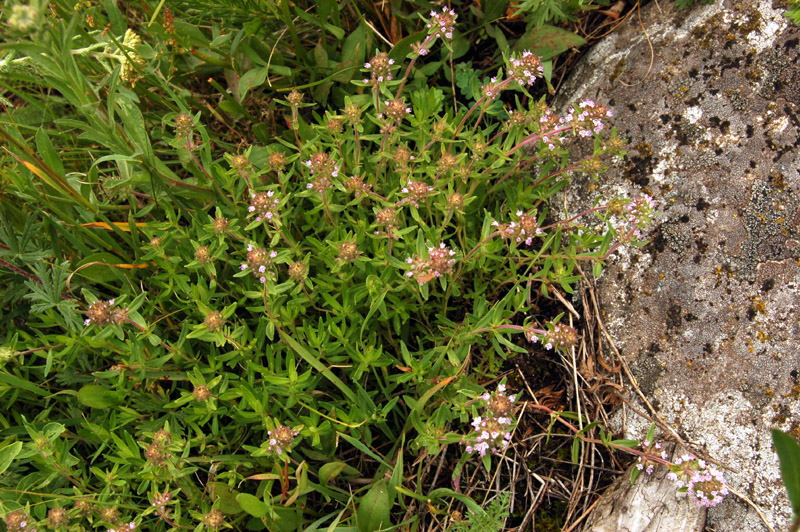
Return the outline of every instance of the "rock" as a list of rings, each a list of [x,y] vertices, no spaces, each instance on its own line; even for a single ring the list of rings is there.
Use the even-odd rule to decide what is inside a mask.
[[[677,495],[674,482],[666,478],[668,472],[665,468],[655,471],[652,475],[640,474],[633,486],[630,481],[630,469],[605,490],[594,509],[587,519],[583,531],[588,532],[702,532],[706,521],[706,508],[697,506],[684,495]],[[681,450],[681,455],[687,451]]]
[[[641,9],[644,28],[652,43],[653,54],[636,15],[593,48],[582,60],[560,92],[554,107],[588,98],[615,109],[612,125],[630,141],[628,159],[595,182],[577,177],[568,190],[571,215],[581,211],[597,197],[653,195],[660,212],[645,248],[627,247],[613,257],[598,283],[601,306],[610,332],[660,415],[687,440],[724,464],[729,484],[755,501],[775,529],[788,529],[791,513],[768,430],[777,427],[800,437],[800,214],[800,112],[800,30],[787,22],[777,4],[752,0],[718,2],[678,12],[672,2],[650,3]],[[718,531],[765,531],[758,514],[731,495],[708,514],[709,526]],[[630,438],[643,438],[648,422],[628,426]]]

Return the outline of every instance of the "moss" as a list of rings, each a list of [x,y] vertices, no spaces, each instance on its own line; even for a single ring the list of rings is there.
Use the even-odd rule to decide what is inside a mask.
[[[622,73],[624,69],[625,64],[625,60],[621,58],[616,65],[613,71],[609,76],[609,80],[612,87],[613,87],[615,82]]]

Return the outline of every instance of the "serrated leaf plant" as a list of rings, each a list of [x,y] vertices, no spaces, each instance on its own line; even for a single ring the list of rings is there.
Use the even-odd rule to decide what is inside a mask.
[[[288,125],[262,144],[235,145],[206,123],[225,109],[191,112],[190,95],[165,74],[170,65],[128,27],[109,28],[105,44],[87,50],[76,17],[62,11],[38,42],[17,46],[17,52],[57,94],[66,114],[45,127],[26,127],[5,115],[0,131],[6,145],[0,224],[2,271],[28,287],[10,303],[29,302],[26,312],[3,314],[13,326],[0,353],[0,394],[8,408],[0,415],[0,504],[10,530],[30,530],[45,521],[59,529],[157,530],[380,530],[416,522],[420,516],[407,510],[411,501],[453,498],[475,510],[476,502],[449,487],[407,489],[423,461],[448,450],[488,468],[514,437],[518,399],[498,376],[503,362],[518,353],[568,351],[580,338],[564,316],[536,314],[531,301],[573,291],[583,263],[598,276],[606,259],[623,244],[636,244],[654,209],[651,198],[613,199],[571,216],[561,204],[572,175],[598,175],[623,152],[624,142],[604,126],[611,110],[590,100],[575,104],[561,117],[526,90],[542,76],[541,58],[527,51],[505,55],[506,67],[473,86],[469,104],[450,99],[437,87],[409,89],[418,58],[441,44],[449,48],[457,15],[446,9],[426,15],[427,33],[403,59],[375,49],[338,108],[320,108],[297,89],[278,95]],[[589,144],[591,155],[577,159],[570,154],[575,143]],[[144,102],[164,102],[160,117]],[[108,60],[98,70],[92,53]],[[92,157],[69,159],[86,150]]]

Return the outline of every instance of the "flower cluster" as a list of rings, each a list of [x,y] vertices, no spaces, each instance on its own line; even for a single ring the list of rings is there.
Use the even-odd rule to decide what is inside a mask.
[[[130,29],[126,29],[123,39],[122,45],[125,53],[120,56],[121,65],[120,78],[126,81],[133,83],[139,78],[138,70],[142,69],[147,62],[137,53],[136,48],[143,44],[141,39],[135,32]]]
[[[400,122],[408,115],[412,113],[412,108],[408,106],[403,99],[395,99],[393,100],[384,102],[386,107],[384,113],[377,114],[380,119],[385,115],[385,116],[389,122]]]
[[[116,529],[108,529],[108,532],[128,532],[132,531],[136,529],[136,524],[133,522],[129,522],[128,524]]]
[[[220,528],[225,523],[224,518],[224,514],[220,510],[216,509],[212,509],[211,511],[204,515],[203,520],[206,526],[215,530]]]
[[[307,188],[312,189],[316,192],[322,193],[326,189],[331,187],[330,179],[338,177],[340,166],[334,162],[332,158],[327,153],[316,153],[308,160],[304,164],[310,169],[310,173],[314,176],[314,180],[307,184]]]
[[[36,532],[35,524],[31,522],[30,518],[26,512],[22,510],[17,510],[5,514],[5,521],[8,532]]]
[[[267,277],[274,277],[274,273],[271,268],[273,259],[277,257],[277,251],[268,251],[264,248],[259,247],[249,244],[246,262],[241,265],[240,269],[243,271],[250,269],[255,277],[257,277],[262,284],[266,282]]]
[[[385,81],[391,81],[393,78],[391,71],[395,61],[389,57],[386,53],[380,52],[373,57],[370,61],[364,64],[364,68],[370,72],[370,79],[364,78],[363,81],[366,84],[378,85]]]
[[[501,89],[498,85],[496,77],[490,77],[490,83],[483,85],[481,89],[487,99],[490,100],[494,99],[499,93]]]
[[[609,117],[613,116],[612,111],[604,106],[596,103],[591,100],[586,100],[578,104],[578,108],[570,107],[569,112],[565,117],[565,121],[571,123],[576,129],[579,135],[586,137],[599,133],[604,129],[603,119]]]
[[[407,170],[409,162],[414,160],[415,158],[411,153],[411,152],[406,146],[402,145],[397,147],[394,151],[392,155],[392,159],[394,162],[398,171],[402,171]]]
[[[264,220],[269,221],[273,221],[273,218],[278,214],[279,200],[272,189],[265,192],[253,193],[251,195],[251,201],[247,212],[256,214],[256,221],[260,221]]]
[[[509,222],[508,224],[501,224],[496,221],[492,222],[492,225],[497,228],[498,234],[505,239],[510,239],[518,243],[524,243],[531,246],[534,236],[542,234],[542,230],[539,226],[535,214],[530,215],[526,214],[521,209],[516,212],[517,220]]]
[[[283,425],[279,425],[275,429],[268,431],[268,445],[267,449],[271,452],[281,455],[285,452],[289,451],[294,439],[299,433],[299,431]]]
[[[513,408],[516,397],[512,395],[506,395],[506,385],[500,384],[494,393],[485,393],[480,397],[487,405],[483,416],[476,416],[472,422],[473,432],[465,449],[469,453],[477,451],[480,456],[484,456],[487,452],[496,453],[506,448],[511,440],[511,433],[514,427]]]
[[[635,199],[625,207],[627,221],[635,227],[634,234],[638,237],[642,236],[641,230],[652,221],[655,207],[655,203],[651,196],[645,194]]]
[[[697,459],[693,454],[684,454],[670,466],[670,472],[667,477],[676,482],[680,491],[688,492],[698,506],[713,507],[720,503],[729,492],[723,473],[713,466],[709,465],[703,459]]]
[[[169,492],[165,492],[162,494],[158,492],[155,492],[152,497],[151,506],[155,509],[155,513],[160,517],[167,517],[169,512],[166,506],[170,502],[172,498],[172,494]]]
[[[397,239],[398,237],[392,233],[398,224],[396,211],[390,207],[378,209],[376,213],[376,224],[386,231],[386,236]],[[384,234],[380,231],[375,231],[376,235]]]
[[[344,180],[343,184],[346,190],[354,194],[358,199],[371,193],[372,185],[364,182],[362,177],[358,176],[354,176]]]
[[[146,445],[144,453],[146,460],[156,467],[165,467],[172,457],[169,447],[172,440],[172,436],[166,429],[160,429],[153,434],[152,443]],[[108,521],[114,521],[109,518]]]
[[[419,208],[419,202],[425,200],[434,190],[435,188],[421,181],[410,181],[401,189],[401,193],[408,196],[400,203],[410,202],[415,208]]]
[[[520,86],[526,85],[530,86],[534,84],[538,76],[543,75],[543,68],[541,64],[541,58],[526,49],[520,56],[511,58],[508,69],[508,76],[512,79],[517,81]]]
[[[48,524],[50,528],[57,529],[68,526],[69,522],[69,518],[66,511],[63,507],[54,507],[49,510],[47,518]]]
[[[87,310],[86,314],[87,316],[83,323],[87,326],[93,324],[103,326],[113,322],[118,325],[122,325],[128,318],[129,308],[113,308],[116,299],[112,299],[108,301],[103,301],[99,300],[91,304]]]
[[[455,262],[454,256],[456,252],[447,247],[444,243],[440,243],[438,247],[432,247],[428,249],[428,259],[423,259],[415,253],[414,257],[409,257],[405,260],[410,266],[409,271],[405,273],[407,277],[416,279],[420,286],[433,279],[452,272],[452,269]]]
[[[537,343],[541,340],[546,350],[559,349],[568,349],[576,345],[578,340],[578,334],[577,329],[562,323],[546,322],[547,330],[543,331],[533,328],[532,324],[525,328],[525,334],[529,341],[533,343]]]
[[[426,26],[429,30],[429,34],[437,38],[441,38],[452,39],[455,22],[457,15],[454,10],[445,7],[440,14],[433,10],[430,12],[431,20]],[[420,55],[425,55],[421,52],[420,50]]]
[[[539,119],[539,123],[541,134],[541,140],[548,144],[548,148],[552,151],[556,148],[556,143],[562,143],[562,133],[557,130],[563,126],[565,120],[554,113],[550,109],[546,109]]]
[[[659,462],[655,461],[648,457],[658,454],[662,460],[667,460],[667,453],[662,448],[662,444],[659,442],[653,442],[645,438],[641,443],[645,456],[639,456],[637,461],[636,468],[650,475],[654,472],[656,466]]]
[[[338,245],[337,263],[342,264],[355,261],[359,257],[360,253],[357,247],[357,244],[355,240],[346,240]]]

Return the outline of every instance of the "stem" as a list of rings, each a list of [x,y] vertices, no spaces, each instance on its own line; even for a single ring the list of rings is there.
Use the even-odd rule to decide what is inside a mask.
[[[402,92],[410,74],[410,72],[419,56],[415,56],[411,61],[408,66],[404,75],[401,83],[395,95],[395,99],[399,99]],[[433,37],[429,35],[423,42],[419,49],[426,48],[428,44],[432,41]]]
[[[509,156],[521,148],[527,145],[540,140],[544,136],[549,136],[557,134],[566,131],[572,130],[574,128],[571,126],[564,126],[555,129],[551,131],[544,133],[535,133],[527,137],[513,148],[504,154],[504,158]]]

